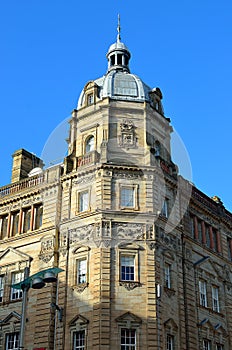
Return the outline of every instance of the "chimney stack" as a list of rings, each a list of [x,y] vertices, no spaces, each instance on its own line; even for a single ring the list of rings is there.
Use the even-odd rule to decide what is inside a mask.
[[[33,154],[29,152],[24,149],[20,149],[16,151],[15,151],[13,155],[12,154],[13,159],[12,172],[11,183],[17,182],[23,179],[28,177],[28,173],[34,168],[38,167],[42,168],[44,164],[42,160]]]

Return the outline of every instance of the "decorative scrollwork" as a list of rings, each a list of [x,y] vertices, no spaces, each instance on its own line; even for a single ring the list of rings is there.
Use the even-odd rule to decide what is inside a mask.
[[[73,290],[78,291],[76,292],[81,293],[88,287],[88,283],[86,281],[85,283],[81,283],[73,287]]]
[[[137,287],[141,287],[143,285],[139,282],[133,281],[121,281],[120,280],[119,285],[122,286],[129,291],[132,290]]]

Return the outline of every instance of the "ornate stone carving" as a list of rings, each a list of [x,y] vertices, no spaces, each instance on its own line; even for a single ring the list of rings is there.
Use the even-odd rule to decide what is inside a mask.
[[[154,239],[154,225],[152,224],[146,224],[146,234],[144,238],[147,239]]]
[[[86,281],[85,283],[81,283],[73,287],[73,290],[78,291],[76,292],[81,293],[88,287],[88,283]]]
[[[91,182],[93,182],[95,179],[95,175],[93,175],[86,177],[84,176],[78,179],[73,181],[74,186],[75,185],[84,184]]]
[[[128,223],[130,222],[126,223],[114,223],[113,226],[113,230],[112,235],[113,233],[113,239],[117,245],[121,243],[135,241],[133,240],[143,239],[143,225],[141,224]]]
[[[130,173],[119,172],[115,172],[114,175],[115,177],[125,179],[141,179],[142,177],[142,175],[140,174],[130,172]]]
[[[87,241],[92,242],[94,239],[95,228],[94,224],[92,224],[90,225],[83,226],[81,227],[68,230],[69,236],[69,244],[72,245],[73,243],[80,242],[85,242]]]
[[[54,237],[52,236],[45,236],[41,241],[41,250],[39,255],[39,259],[45,262],[46,263],[50,261],[54,255]]]
[[[135,129],[134,125],[132,121],[128,119],[124,119],[122,123],[120,124],[121,134],[119,137],[119,144],[121,147],[130,148],[135,148],[137,143],[137,139],[135,136]]]
[[[132,290],[137,287],[141,287],[143,285],[139,282],[133,281],[121,281],[120,280],[119,285],[122,286],[129,291]]]

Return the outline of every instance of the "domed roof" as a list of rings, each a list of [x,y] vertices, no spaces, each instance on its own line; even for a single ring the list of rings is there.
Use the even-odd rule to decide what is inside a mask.
[[[149,91],[152,89],[144,83],[139,77],[133,74],[123,71],[116,70],[112,70],[104,76],[100,78],[95,80],[94,82],[98,87],[98,93],[99,93],[98,97],[101,99],[106,97],[110,97],[111,99],[136,101],[140,102],[145,101],[150,101]],[[84,103],[84,89],[79,97],[77,109],[82,107]]]
[[[119,50],[126,51],[130,54],[129,50],[125,44],[120,41],[118,41],[114,43],[109,47],[107,55],[109,55],[112,51]]]
[[[98,93],[97,97],[101,99],[106,97],[110,97],[111,99],[124,100],[136,101],[140,102],[145,101],[150,101],[149,91],[151,90],[139,77],[135,75],[130,73],[129,66],[129,62],[131,55],[129,50],[125,44],[121,42],[120,31],[120,20],[119,18],[118,26],[117,31],[118,29],[117,41],[110,46],[106,56],[108,60],[108,69],[106,75],[98,79],[94,80],[94,83],[97,87]],[[85,105],[85,93],[84,89],[83,89],[78,101],[78,109]]]

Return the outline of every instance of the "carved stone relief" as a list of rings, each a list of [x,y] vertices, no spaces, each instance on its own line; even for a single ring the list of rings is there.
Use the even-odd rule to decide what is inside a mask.
[[[120,125],[121,132],[118,138],[119,140],[119,144],[121,147],[128,148],[135,148],[137,144],[137,139],[135,135],[135,127],[132,121],[128,119],[124,119],[122,123]]]
[[[122,286],[129,291],[135,289],[136,287],[140,287],[143,285],[139,282],[133,281],[121,281],[120,280],[119,285]]]
[[[41,250],[39,255],[39,259],[47,263],[51,260],[54,255],[54,237],[51,235],[50,235],[42,238],[41,243]]]

